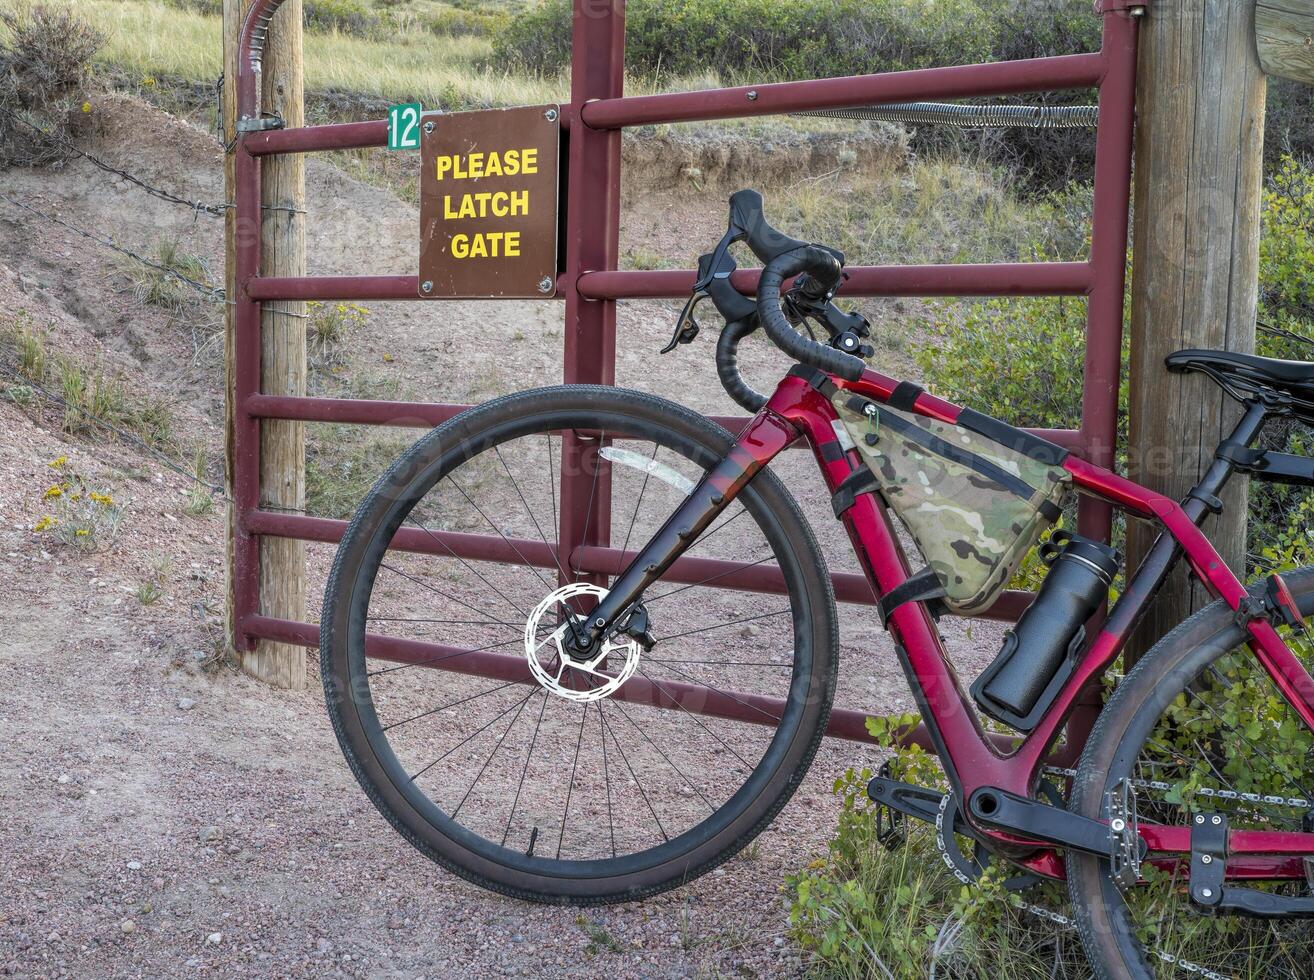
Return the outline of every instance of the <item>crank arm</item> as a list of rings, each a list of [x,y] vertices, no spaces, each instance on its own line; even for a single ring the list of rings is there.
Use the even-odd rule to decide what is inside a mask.
[[[923,787],[898,781],[889,777],[878,775],[869,780],[866,792],[872,801],[904,815],[934,825],[940,810],[943,794]],[[959,822],[954,828],[956,832],[967,833],[968,829]]]
[[[970,795],[968,807],[973,822],[989,829],[1006,832],[1026,839],[1093,854],[1107,859],[1121,843],[1127,825],[1115,829],[1111,824],[1088,818],[1048,804],[992,787],[981,787]],[[1146,844],[1140,841],[1140,857],[1144,857]]]

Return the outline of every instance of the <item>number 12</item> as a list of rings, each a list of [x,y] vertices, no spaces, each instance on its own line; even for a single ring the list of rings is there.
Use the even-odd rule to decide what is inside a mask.
[[[421,110],[420,104],[398,104],[390,107],[388,113],[389,124],[388,131],[388,149],[395,150],[418,149],[420,145],[419,123]]]

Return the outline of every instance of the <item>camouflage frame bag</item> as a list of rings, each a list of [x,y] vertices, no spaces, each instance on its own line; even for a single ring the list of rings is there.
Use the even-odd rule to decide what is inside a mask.
[[[1059,465],[1067,454],[1059,448],[980,414],[964,412],[959,424],[943,423],[840,391],[831,400],[872,475],[865,489],[878,491],[910,533],[926,561],[930,588],[903,596],[899,600],[937,598],[952,612],[969,616],[980,612],[994,602],[1039,536],[1061,516],[1061,501],[1071,486],[1071,475]],[[1014,444],[1015,449],[977,431],[982,427]],[[982,421],[973,429],[963,424],[964,417]]]

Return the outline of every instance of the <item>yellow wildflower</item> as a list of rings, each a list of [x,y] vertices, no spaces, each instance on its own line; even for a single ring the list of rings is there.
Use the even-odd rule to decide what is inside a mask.
[[[85,537],[89,535],[90,531],[86,529],[77,529],[75,532],[75,537]]]
[[[111,495],[94,492],[89,492],[89,498],[94,502],[107,507],[112,506],[114,502]]]
[[[33,532],[40,533],[50,529],[57,525],[57,521],[53,516],[45,515],[37,521],[33,528]]]
[[[155,78],[151,76],[145,76],[142,81],[146,87],[155,87],[157,83]]]
[[[54,499],[60,497],[64,494],[65,488],[62,484],[56,484],[49,487],[43,494],[43,499]]]
[[[48,467],[56,469],[62,468],[67,465],[67,458],[65,455],[61,455],[54,460],[47,463]]]
[[[81,113],[88,114],[92,111],[92,107],[90,102],[84,102],[81,107]]]

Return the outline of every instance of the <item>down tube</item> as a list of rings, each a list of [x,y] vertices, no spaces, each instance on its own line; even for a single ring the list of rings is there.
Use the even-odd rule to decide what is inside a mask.
[[[945,652],[937,629],[922,603],[906,603],[895,611],[888,625],[907,679],[946,772],[956,789],[963,789],[959,774],[969,774],[972,787],[989,784],[1025,793],[1027,774],[1011,766],[990,747]],[[877,596],[886,594],[909,578],[910,570],[888,515],[873,493],[858,495],[842,518],[862,567]],[[828,402],[799,379],[788,379],[768,405],[807,433],[832,494],[859,463],[855,452],[823,452],[837,441],[832,422],[838,418]]]

